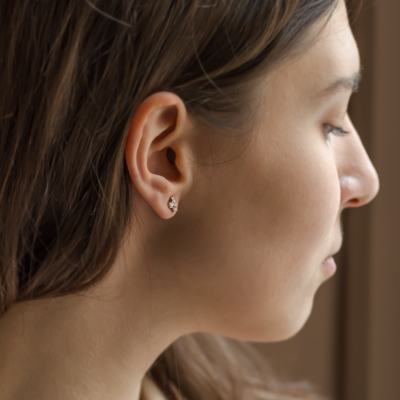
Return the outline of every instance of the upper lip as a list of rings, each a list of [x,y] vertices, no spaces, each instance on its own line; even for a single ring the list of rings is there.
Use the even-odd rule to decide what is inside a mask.
[[[326,258],[328,258],[337,254],[340,250],[342,246],[342,243],[340,243],[340,244],[335,251],[327,256]]]
[[[340,249],[339,247],[339,249],[334,252],[335,253],[330,254],[329,258],[330,257],[336,255],[338,252],[339,254]]]

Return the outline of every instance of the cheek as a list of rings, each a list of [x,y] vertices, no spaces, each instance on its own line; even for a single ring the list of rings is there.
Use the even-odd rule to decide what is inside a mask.
[[[242,174],[236,172],[236,179],[241,178],[240,186],[248,199],[248,206],[245,214],[241,204],[237,201],[237,213],[241,212],[240,224],[246,227],[247,235],[254,243],[258,243],[264,249],[269,248],[270,253],[283,261],[303,260],[309,262],[329,250],[329,241],[338,214],[340,202],[340,189],[336,166],[332,151],[324,141],[310,140],[306,137],[301,140],[276,143],[271,140],[255,144],[242,166]]]
[[[261,322],[263,315],[269,318],[269,333],[273,324],[276,328],[288,323],[299,324],[307,318],[315,291],[324,278],[321,268],[321,263],[331,250],[334,230],[340,203],[340,189],[335,162],[331,151],[325,142],[321,147],[319,142],[305,142],[284,146],[285,152],[270,144],[269,151],[260,151],[268,147],[259,145],[248,159],[243,170],[249,172],[244,175],[241,185],[249,200],[247,211],[237,209],[237,215],[243,215],[239,225],[245,240],[236,243],[235,258],[237,267],[240,271],[236,289],[240,286],[240,279],[245,280],[251,289],[244,293],[241,300],[248,303],[248,310],[254,310],[253,320]],[[240,261],[244,266],[244,258],[247,262],[246,278],[241,276]]]
[[[206,185],[198,187],[198,198],[204,197],[204,201],[197,202],[190,219],[194,224],[180,228],[177,265],[182,280],[203,327],[212,332],[249,340],[275,340],[293,332],[305,321],[311,308],[312,298],[321,281],[320,264],[330,250],[329,246],[339,207],[340,191],[335,164],[327,144],[288,141],[277,143],[264,137],[264,142],[255,141],[239,160],[226,164],[215,171],[212,178],[205,179]]]
[[[274,195],[268,200],[268,211],[275,213],[276,219],[271,234],[270,240],[278,247],[291,243],[290,250],[285,253],[288,258],[308,261],[312,261],[314,256],[321,256],[321,251],[329,251],[329,239],[336,220],[340,202],[340,187],[336,167],[332,155],[327,151],[311,147],[304,151],[294,150],[288,159],[276,172],[270,190]],[[264,210],[267,215],[264,202]]]
[[[321,261],[331,249],[332,235],[339,209],[340,201],[340,189],[336,166],[332,153],[325,143],[322,147],[318,142],[307,142],[285,146],[285,153],[273,147],[267,153],[271,156],[260,155],[257,150],[248,165],[249,170],[253,170],[252,179],[242,180],[251,199],[252,209],[246,216],[245,222],[251,241],[267,251],[269,262],[280,266],[283,270],[294,274],[298,277],[303,273],[310,278],[309,272],[315,271],[316,263]]]

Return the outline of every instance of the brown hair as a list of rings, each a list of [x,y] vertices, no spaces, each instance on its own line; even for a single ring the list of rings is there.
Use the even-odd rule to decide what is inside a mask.
[[[137,107],[148,95],[161,90],[173,91],[182,98],[192,116],[216,127],[228,128],[242,123],[247,111],[254,80],[304,49],[303,38],[314,22],[333,12],[338,0],[164,0],[156,2],[149,0],[110,0],[52,1],[14,0],[0,3],[0,227],[0,316],[15,302],[74,293],[87,289],[102,279],[111,268],[129,227],[135,221],[129,175],[124,158],[124,148],[130,122]],[[206,349],[214,346],[222,357],[229,357],[219,339],[195,335],[177,342],[154,366],[154,377],[165,389],[165,379],[176,387],[177,379],[170,352],[175,351],[181,370],[183,395],[191,399],[266,398],[252,392],[244,395],[235,383],[254,382],[255,376],[241,368],[237,372],[227,359],[224,369],[212,364]],[[217,373],[211,374],[211,366]]]

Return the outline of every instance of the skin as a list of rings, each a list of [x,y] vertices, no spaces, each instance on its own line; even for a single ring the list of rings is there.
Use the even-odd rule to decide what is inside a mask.
[[[340,215],[344,208],[361,206],[374,199],[379,187],[378,177],[347,114],[347,106],[352,91],[343,88],[325,96],[320,93],[340,77],[353,75],[360,67],[359,53],[349,26],[344,2],[340,0],[339,6],[316,43],[305,53],[263,78],[253,95],[257,105],[252,126],[240,128],[241,135],[212,133],[191,118],[180,98],[171,93],[156,93],[145,100],[137,110],[131,124],[125,154],[134,192],[134,204],[139,216],[121,249],[117,261],[108,277],[88,293],[15,305],[0,321],[0,379],[2,386],[1,399],[138,399],[141,381],[147,369],[168,345],[184,334],[201,331],[252,341],[277,341],[287,339],[299,331],[309,317],[316,291],[334,272],[323,264],[324,259],[339,250],[341,243]],[[351,132],[342,138],[327,133],[326,123]],[[171,195],[180,205],[176,215],[166,206]],[[176,153],[175,166],[167,158],[167,147]],[[237,155],[247,145],[246,150],[232,162],[217,164]],[[210,145],[214,153],[215,168],[211,165]],[[323,21],[312,28],[319,30]]]

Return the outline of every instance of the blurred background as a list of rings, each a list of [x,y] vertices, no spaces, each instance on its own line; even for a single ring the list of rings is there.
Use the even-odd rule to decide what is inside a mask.
[[[342,251],[336,258],[338,269],[335,276],[322,285],[316,295],[312,314],[303,329],[294,337],[284,342],[255,345],[268,359],[276,371],[284,378],[295,380],[309,380],[332,400],[400,400],[400,176],[400,0],[357,0],[349,4],[349,13],[354,34],[359,47],[363,67],[360,91],[352,96],[349,113],[380,176],[381,189],[377,197],[370,205],[357,209],[345,210],[343,214],[344,234],[344,243]],[[357,10],[362,1],[363,5],[360,13],[350,10]]]

